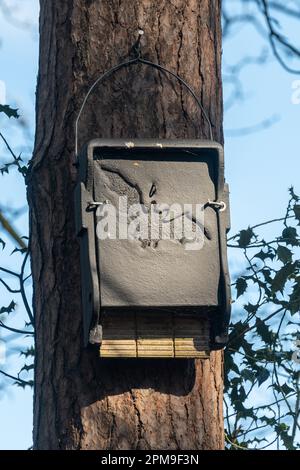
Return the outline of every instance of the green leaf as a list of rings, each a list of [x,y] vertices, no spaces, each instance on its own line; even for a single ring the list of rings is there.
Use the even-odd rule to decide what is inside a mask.
[[[298,204],[296,204],[293,208],[293,209],[295,216],[295,217],[299,223],[300,226],[300,205]]]
[[[27,176],[28,172],[28,167],[26,166],[21,166],[18,168],[19,174],[20,172],[22,176],[25,177]]]
[[[226,389],[228,389],[229,385],[229,378],[230,372],[235,372],[238,376],[240,375],[240,371],[238,366],[236,363],[233,358],[233,355],[228,352],[228,350],[226,350],[225,353],[225,367],[227,372],[224,378],[225,388]]]
[[[26,248],[16,248],[11,252],[11,256],[12,255],[16,253],[26,254],[25,253],[29,250]]]
[[[288,395],[293,392],[295,392],[294,388],[289,387],[286,383],[281,386],[281,390],[284,395]]]
[[[229,342],[231,348],[232,346],[232,349],[238,350],[240,346],[240,342],[243,335],[247,326],[241,321],[236,321],[238,322],[234,323],[232,330],[229,335]],[[238,343],[236,344],[235,342],[238,338]]]
[[[289,426],[285,423],[282,422],[278,424],[277,428],[279,432],[283,431],[287,431],[289,430]]]
[[[254,372],[248,369],[243,369],[241,373],[242,377],[246,380],[251,382],[252,383],[253,383],[255,379],[255,375]]]
[[[275,256],[273,252],[270,250],[268,250],[268,253],[262,250],[253,256],[256,258],[258,258],[264,261],[269,258],[269,259],[273,260]]]
[[[242,401],[240,402],[244,402],[246,398],[246,392],[244,387],[242,386],[241,386],[238,391],[239,397],[239,399]],[[244,405],[243,408],[244,410]]]
[[[276,274],[273,280],[272,285],[272,290],[274,293],[279,291],[279,292],[283,293],[284,288],[287,281],[293,273],[295,268],[295,264],[293,263],[289,263],[285,265],[284,265]]]
[[[245,408],[243,402],[245,398],[246,395],[245,392],[244,392],[241,399],[236,399],[234,402],[234,407],[237,412],[243,415],[245,414]],[[239,396],[239,394],[236,395]]]
[[[15,382],[15,386],[16,385],[20,388],[25,389],[27,385],[28,386],[31,388],[32,388],[34,384],[33,380],[28,380],[30,381],[23,381]]]
[[[296,228],[292,227],[288,227],[284,229],[282,233],[282,238],[284,242],[288,245],[295,246],[299,246],[299,243],[298,236]]]
[[[292,187],[289,188],[289,192],[293,200],[297,202],[299,201],[299,197],[295,194],[293,185]]]
[[[272,276],[271,278],[271,273],[270,269],[265,267],[265,268],[261,269],[263,270],[261,271],[263,275],[266,282],[266,283],[270,283],[270,285],[273,281]]]
[[[260,387],[267,379],[268,381],[269,375],[270,377],[270,372],[265,368],[260,368],[259,372],[257,376],[258,384]]]
[[[277,256],[280,261],[285,264],[286,263],[290,262],[292,259],[292,252],[286,247],[282,245],[279,245],[277,249]]]
[[[246,282],[245,278],[241,277],[242,278],[237,279],[236,283],[237,297],[238,298],[245,293],[246,290],[248,285],[247,284],[247,280]]]
[[[249,245],[251,241],[254,236],[254,232],[253,231],[250,227],[246,230],[244,230],[240,231],[239,235],[238,244],[241,248],[245,248]]]
[[[32,347],[26,349],[26,350],[21,352],[21,356],[25,356],[25,358],[32,357],[36,356],[35,355],[35,350],[33,346],[30,346]]]
[[[1,105],[0,103],[0,113],[3,112],[9,118],[13,117],[14,118],[18,119],[19,118],[18,109],[14,109],[12,108],[8,105]]]
[[[256,329],[258,334],[262,339],[265,343],[269,344],[273,343],[272,342],[273,337],[272,332],[265,322],[259,318],[256,318]]]
[[[282,440],[284,445],[285,446],[287,450],[292,450],[294,449],[292,437],[288,435],[288,431],[290,428],[289,426],[284,423],[280,423],[275,426],[275,430]]]
[[[16,304],[13,300],[8,307],[2,307],[0,310],[0,314],[4,314],[5,313],[9,314],[13,312],[16,306]]]
[[[297,279],[294,285],[293,286],[293,290],[291,294],[289,299],[288,306],[289,309],[292,314],[298,313],[300,310],[300,279],[298,276]]]
[[[258,306],[257,304],[253,304],[249,302],[248,304],[244,306],[245,310],[249,313],[253,313],[257,311]]]
[[[261,418],[260,416],[260,420],[271,426],[273,426],[277,424],[277,421],[275,417],[262,416]]]
[[[29,365],[26,364],[21,368],[20,373],[24,371],[27,372],[29,372],[34,369],[34,364],[31,364]]]

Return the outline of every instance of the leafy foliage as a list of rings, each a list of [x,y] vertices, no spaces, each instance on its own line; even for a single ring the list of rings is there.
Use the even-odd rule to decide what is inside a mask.
[[[0,315],[5,313],[10,314],[13,310],[14,312],[15,306],[16,308],[16,303],[13,301],[11,301],[10,305],[7,307],[2,307],[0,310]]]
[[[19,269],[13,271],[3,266],[0,266],[0,287],[10,294],[14,296],[8,305],[0,306],[0,331],[4,333],[3,339],[8,343],[17,339],[22,345],[21,354],[25,359],[25,364],[22,365],[19,373],[13,375],[7,372],[5,364],[0,371],[1,376],[7,380],[11,381],[22,388],[33,385],[32,377],[33,367],[33,356],[34,350],[32,345],[33,331],[33,316],[26,295],[26,287],[29,276],[25,274],[27,262],[29,254],[24,237],[19,237],[7,216],[3,214],[0,207],[0,221],[5,233],[9,235],[18,244],[9,255],[19,255]],[[23,162],[21,156],[17,156],[1,132],[0,137],[12,160],[0,167],[0,172],[2,176],[8,173],[13,167],[17,168],[20,174],[25,178],[27,171],[27,167]],[[15,300],[16,297],[24,307],[18,315],[26,315],[28,320],[24,322],[24,328],[21,329],[15,326],[15,311],[17,304]],[[0,112],[3,112],[9,118],[13,117],[18,118],[17,110],[7,106],[0,105]],[[7,243],[1,237],[0,241],[2,252],[6,251]],[[15,356],[16,351],[15,343],[9,349]],[[31,346],[24,350],[24,343],[28,343],[28,337]],[[11,263],[16,266],[15,262]]]
[[[14,117],[15,118],[19,118],[18,109],[14,109],[12,108],[8,105],[4,105],[0,104],[0,113],[4,113],[8,118]]]
[[[300,404],[300,373],[299,362],[294,359],[295,342],[299,334],[300,284],[300,272],[299,249],[300,245],[299,222],[299,198],[290,187],[290,198],[285,216],[280,220],[283,225],[277,237],[268,242],[258,233],[268,224],[279,223],[277,219],[243,230],[229,240],[229,247],[242,252],[245,263],[244,271],[236,275],[233,285],[236,290],[229,344],[225,352],[225,414],[227,445],[229,449],[267,448],[276,444],[277,448],[296,449],[300,448],[300,428],[299,424]]]

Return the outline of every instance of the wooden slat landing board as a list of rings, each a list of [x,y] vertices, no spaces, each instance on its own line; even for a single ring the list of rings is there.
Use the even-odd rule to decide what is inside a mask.
[[[105,314],[102,319],[103,333],[103,339],[100,349],[100,357],[105,358],[200,358],[209,358],[209,323],[208,319],[194,315],[181,315],[163,312],[159,314],[157,313],[125,313],[115,313]]]

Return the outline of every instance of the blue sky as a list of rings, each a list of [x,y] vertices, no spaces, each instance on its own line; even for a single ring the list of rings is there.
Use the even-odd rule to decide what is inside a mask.
[[[6,85],[7,102],[16,105],[20,110],[21,117],[26,117],[32,134],[34,127],[34,101],[38,55],[38,39],[37,32],[38,10],[38,1],[25,0],[13,3],[20,8],[17,17],[33,23],[33,29],[32,33],[12,25],[0,14],[0,35],[1,39],[0,56],[0,80],[4,81]],[[1,422],[6,424],[0,429],[0,449],[28,449],[32,444],[32,391],[28,389],[24,391],[14,386],[5,388],[0,394],[0,410]],[[13,171],[11,175],[0,180],[0,205],[19,208],[25,205],[25,189],[18,174]],[[2,132],[9,137],[9,141],[13,147],[28,145],[28,139],[13,122],[1,117],[0,126]],[[12,266],[19,260],[8,256],[13,246],[8,244],[8,248],[1,255],[1,265]],[[27,234],[27,216],[25,214],[15,222],[19,232],[23,234]],[[21,363],[18,353],[8,358],[7,370],[12,370]],[[13,318],[14,327],[23,327],[24,321],[20,319],[18,306]],[[12,299],[1,289],[1,306],[6,305]],[[18,348],[18,340],[11,343],[14,348]],[[24,153],[25,158],[31,157],[29,151]],[[3,154],[3,147],[0,147],[1,158]],[[0,376],[0,384],[3,379]]]
[[[292,183],[300,194],[299,171],[299,127],[300,105],[291,104],[292,84],[297,77],[287,74],[275,60],[270,60],[265,66],[252,65],[245,68],[241,75],[246,97],[225,114],[225,150],[227,179],[230,184],[231,194],[232,233],[249,225],[283,215],[288,197],[287,189]],[[20,7],[19,18],[25,18],[33,24],[32,32],[18,28],[8,23],[0,12],[0,34],[2,42],[0,50],[0,80],[5,81],[7,90],[7,102],[18,105],[21,115],[25,116],[33,134],[34,118],[34,96],[37,70],[38,50],[37,34],[38,0],[12,1]],[[25,392],[14,387],[9,387],[5,393],[0,394],[0,410],[1,422],[6,424],[0,428],[0,449],[25,449],[31,446],[32,418],[32,395],[29,389]],[[263,43],[261,38],[255,34],[252,28],[248,27],[224,43],[224,63],[232,64],[245,55],[254,55],[259,52]],[[16,207],[24,205],[25,191],[20,182],[19,176],[13,173],[10,177],[0,178],[0,201],[2,205]],[[8,136],[12,145],[16,147],[28,142],[28,138],[12,123],[0,118],[0,127]],[[276,122],[270,128],[242,137],[236,137],[234,130],[251,126],[271,117],[276,117]],[[15,223],[22,234],[27,232],[27,218],[25,214]],[[300,42],[297,26],[290,22],[287,26],[290,35]],[[231,270],[237,269],[239,260],[235,253],[231,253]],[[1,264],[9,266],[12,259],[1,255]],[[5,294],[1,290],[1,305],[6,303]],[[18,317],[16,312],[14,322],[18,325]],[[225,97],[229,90],[225,88]],[[0,147],[1,156],[4,148]]]

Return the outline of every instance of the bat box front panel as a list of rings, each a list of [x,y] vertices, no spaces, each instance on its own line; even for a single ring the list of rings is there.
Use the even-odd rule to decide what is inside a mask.
[[[135,142],[130,147],[126,146],[95,147],[93,162],[94,200],[104,204],[97,210],[96,221],[97,227],[96,246],[100,285],[100,297],[101,307],[131,307],[138,308],[219,306],[220,261],[219,230],[216,210],[208,205],[203,211],[203,224],[196,219],[196,208],[216,199],[220,179],[219,154],[218,148],[211,148],[149,144]],[[118,229],[115,234],[113,228],[107,227],[107,238],[99,236],[99,227],[108,221],[106,209],[109,205],[115,207],[118,223],[124,215],[125,210],[123,205],[120,213],[120,198],[127,201],[127,214],[131,207],[142,206],[145,213],[159,215],[158,219],[149,219],[149,230],[133,238],[120,239]],[[203,243],[174,236],[175,225],[180,219],[184,225],[186,216],[194,224],[202,224]],[[176,211],[169,215],[169,239],[162,238],[162,227],[166,220],[167,209],[164,207],[177,207]],[[132,213],[127,221],[128,229],[135,219]],[[192,208],[187,214],[186,207]]]

